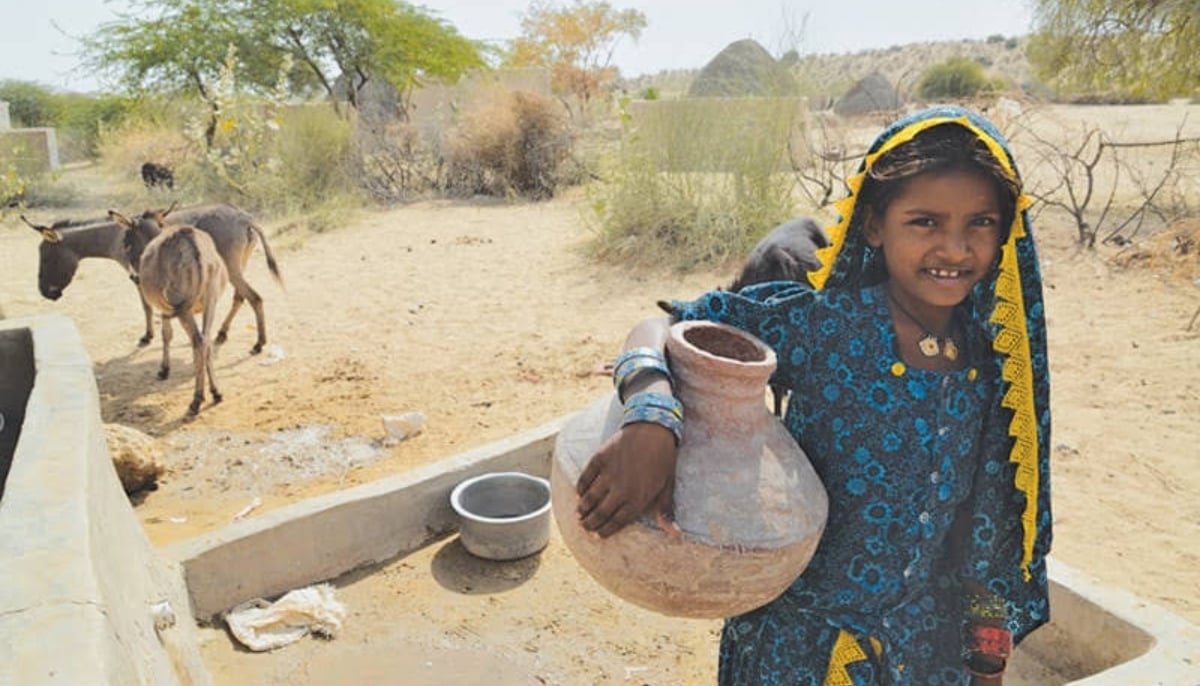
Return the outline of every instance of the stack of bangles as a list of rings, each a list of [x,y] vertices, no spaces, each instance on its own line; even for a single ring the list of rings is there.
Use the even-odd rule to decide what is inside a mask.
[[[646,373],[656,373],[662,375],[673,385],[673,378],[662,352],[650,347],[638,347],[623,352],[614,363],[613,380],[619,398],[625,406],[621,426],[637,423],[654,423],[670,430],[674,436],[677,446],[682,439],[683,406],[672,394],[647,391],[637,393],[627,399],[624,396],[627,385],[636,377]]]
[[[976,678],[997,678],[1004,674],[1008,658],[1012,652],[1013,644],[1011,631],[996,624],[1002,625],[1007,616],[1005,604],[1002,598],[989,594],[969,594],[966,599],[965,615],[968,621],[964,641],[964,661],[967,671]]]

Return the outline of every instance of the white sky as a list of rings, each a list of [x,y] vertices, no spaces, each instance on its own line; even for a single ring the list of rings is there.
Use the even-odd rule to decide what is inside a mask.
[[[637,8],[647,16],[648,26],[636,45],[624,38],[615,51],[614,61],[626,77],[676,68],[699,68],[732,41],[752,37],[775,55],[794,45],[801,54],[849,52],[922,41],[985,37],[992,34],[1023,35],[1029,31],[1032,14],[1027,0],[861,0],[857,2],[832,2],[828,0],[608,0],[616,9]],[[99,87],[94,78],[79,71],[75,36],[86,34],[128,8],[128,0],[0,0],[0,80],[17,79],[70,90],[87,91]],[[453,24],[467,38],[503,41],[519,33],[519,17],[529,4],[528,0],[430,0],[417,3]],[[794,38],[807,14],[807,21],[797,46]]]

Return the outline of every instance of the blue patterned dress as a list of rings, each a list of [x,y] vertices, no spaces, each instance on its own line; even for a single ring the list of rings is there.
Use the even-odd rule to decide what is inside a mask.
[[[830,499],[828,525],[810,566],[779,599],[753,612],[726,621],[720,650],[720,684],[805,686],[887,684],[966,684],[961,648],[963,578],[975,580],[998,594],[1025,587],[1020,581],[1020,508],[1025,498],[1012,488],[1013,470],[1009,462],[1008,414],[993,400],[1000,387],[998,365],[981,327],[968,332],[966,369],[944,372],[913,369],[901,361],[883,287],[813,291],[798,284],[775,282],[735,293],[716,291],[689,303],[675,302],[677,317],[728,322],[760,338],[775,350],[779,363],[773,381],[793,391],[784,423],[806,452],[826,488]],[[1018,629],[1046,621],[1044,594],[1009,596],[1009,623]]]

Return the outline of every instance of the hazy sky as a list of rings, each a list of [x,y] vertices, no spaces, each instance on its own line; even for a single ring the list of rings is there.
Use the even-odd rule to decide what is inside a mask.
[[[624,39],[617,47],[613,60],[627,77],[672,68],[699,68],[729,43],[744,38],[754,38],[775,55],[794,45],[803,54],[855,51],[921,41],[985,37],[992,34],[1023,35],[1029,31],[1031,12],[1027,0],[862,0],[855,2],[756,0],[643,0],[638,2],[609,1],[615,8],[637,8],[647,16],[648,26],[636,44]],[[0,78],[33,81],[59,88],[84,91],[98,87],[95,79],[78,71],[77,44],[73,37],[88,33],[128,8],[128,0],[0,0],[5,29],[0,36]],[[519,17],[528,4],[528,0],[440,0],[418,3],[449,22],[468,38],[502,41],[519,33]],[[839,13],[849,7],[849,15]]]

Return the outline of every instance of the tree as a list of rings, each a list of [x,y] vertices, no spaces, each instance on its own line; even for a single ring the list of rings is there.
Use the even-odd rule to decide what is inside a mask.
[[[294,67],[290,76],[293,92],[302,94],[314,88],[358,107],[358,95],[369,80],[377,77],[404,92],[424,78],[454,78],[472,67],[484,65],[477,45],[459,35],[453,27],[407,3],[390,0],[133,0],[136,11],[102,27],[82,41],[90,67],[113,76],[130,90],[164,94],[193,93],[215,108],[212,86],[219,78],[226,54],[232,46],[238,58],[239,83],[254,91],[269,92],[276,87],[280,67],[290,55]],[[343,93],[335,92],[339,73],[349,85]]]
[[[1195,94],[1200,88],[1200,0],[1035,0],[1035,34],[1030,40],[1028,52],[1038,77],[1063,89],[1093,93],[1114,91],[1130,97],[1165,99],[1174,96]]]
[[[505,63],[511,66],[540,66],[550,69],[552,87],[557,94],[577,96],[584,106],[619,74],[611,64],[614,51],[621,38],[627,36],[636,41],[647,24],[645,14],[632,9],[618,11],[607,2],[576,0],[566,7],[553,6],[544,0],[535,0],[521,19],[521,36],[514,40]]]
[[[407,3],[390,0],[226,0],[235,4],[264,42],[279,52],[290,54],[305,73],[310,84],[316,84],[335,101],[344,100],[356,109],[360,107],[362,91],[373,78],[388,83],[405,96],[426,79],[455,80],[468,69],[485,66],[479,46],[458,34],[454,27]]]

